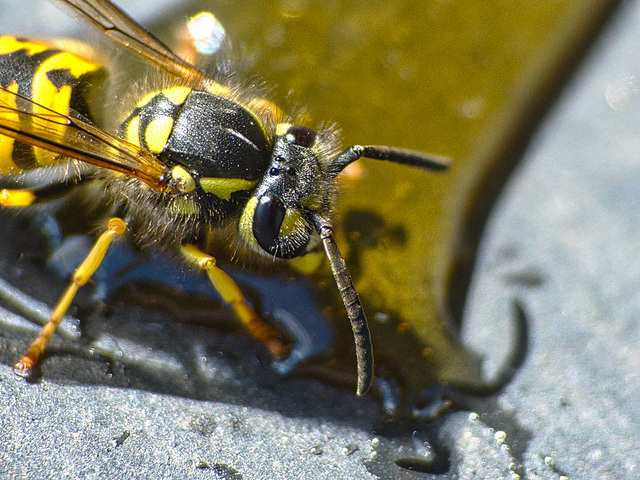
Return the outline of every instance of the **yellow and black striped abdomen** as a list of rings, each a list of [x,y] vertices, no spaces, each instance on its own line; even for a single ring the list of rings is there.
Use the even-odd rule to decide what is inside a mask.
[[[100,66],[83,59],[76,55],[36,42],[6,36],[0,38],[0,83],[2,87],[29,99],[39,105],[66,115],[71,109],[89,118],[85,97],[86,93],[93,83],[99,81],[104,73]],[[50,152],[15,141],[8,137],[0,136],[0,175],[16,174],[26,170],[50,165],[60,161],[59,157]],[[28,107],[14,104],[21,99],[12,96],[5,95],[0,90],[0,104],[23,109]],[[61,125],[58,134],[63,138],[65,127]],[[13,113],[3,113],[9,116]]]

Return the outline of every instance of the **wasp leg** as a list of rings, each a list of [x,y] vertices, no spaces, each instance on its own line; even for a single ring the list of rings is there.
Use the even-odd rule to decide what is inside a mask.
[[[27,378],[33,377],[33,369],[58,325],[67,311],[79,288],[87,282],[100,265],[111,243],[116,236],[123,234],[126,230],[126,226],[123,220],[116,217],[109,221],[107,230],[98,238],[92,249],[73,275],[71,282],[57,304],[47,323],[41,330],[38,336],[31,345],[29,349],[14,366],[14,371],[17,375]]]
[[[0,191],[0,206],[28,206],[35,202],[36,198],[36,194],[30,190],[13,190],[2,188]]]
[[[231,305],[240,320],[250,335],[257,339],[266,346],[273,356],[279,358],[287,351],[286,347],[278,337],[278,332],[259,318],[256,312],[248,305],[240,288],[230,276],[217,266],[215,258],[201,251],[196,245],[186,244],[181,247],[182,254],[187,261],[205,271],[214,287],[224,300]]]
[[[62,178],[56,178],[25,188],[14,189],[10,188],[0,188],[0,206],[13,207],[25,207],[37,203],[45,202],[55,198],[61,197],[67,193],[77,185],[89,179],[89,176],[84,176],[80,173]]]

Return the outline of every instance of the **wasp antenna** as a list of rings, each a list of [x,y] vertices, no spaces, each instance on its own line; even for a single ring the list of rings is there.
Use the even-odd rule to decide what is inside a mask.
[[[333,275],[343,301],[353,331],[356,350],[358,380],[357,395],[362,396],[369,390],[373,379],[373,355],[370,334],[365,313],[345,262],[333,238],[331,224],[319,216],[313,220],[317,230],[322,240],[325,251],[328,258]]]
[[[413,150],[384,146],[364,146],[362,157],[387,161],[416,167],[428,170],[434,170],[436,171],[445,170],[450,166],[451,160],[447,157],[429,154]]]
[[[350,147],[338,156],[331,164],[331,173],[336,175],[344,169],[349,164],[362,157],[380,160],[384,160],[396,163],[415,167],[427,170],[438,171],[445,170],[450,166],[451,160],[447,157],[429,154],[413,150],[384,146],[365,146],[355,145]]]

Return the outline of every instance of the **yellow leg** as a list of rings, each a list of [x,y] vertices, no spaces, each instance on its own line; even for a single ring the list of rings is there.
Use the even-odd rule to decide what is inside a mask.
[[[0,206],[27,206],[32,204],[36,199],[36,195],[32,191],[26,190],[18,190],[0,189]]]
[[[194,245],[188,244],[181,247],[183,255],[190,263],[198,266],[206,272],[214,287],[226,302],[230,304],[248,332],[255,338],[264,344],[275,357],[281,357],[286,351],[286,347],[278,338],[278,332],[261,320],[256,313],[247,303],[239,287],[231,277],[216,265],[216,258],[203,252]]]
[[[113,218],[109,221],[108,228],[98,239],[90,252],[74,274],[70,284],[60,299],[47,323],[41,330],[38,336],[31,345],[27,352],[14,367],[14,371],[17,375],[27,378],[32,376],[34,367],[45,349],[47,343],[52,336],[56,328],[69,308],[71,303],[79,288],[85,284],[95,272],[102,262],[110,244],[115,237],[124,233],[126,229],[124,221],[119,218]]]

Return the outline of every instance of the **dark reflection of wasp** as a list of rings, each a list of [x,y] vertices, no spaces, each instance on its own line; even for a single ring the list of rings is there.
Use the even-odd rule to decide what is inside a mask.
[[[317,132],[298,123],[252,89],[220,83],[177,55],[108,0],[60,0],[84,20],[98,27],[104,34],[165,74],[164,88],[143,95],[114,135],[95,126],[91,93],[105,73],[103,68],[78,54],[15,37],[0,38],[0,182],[0,205],[25,208],[85,188],[110,219],[106,230],[98,237],[90,253],[78,268],[47,324],[15,367],[16,373],[29,378],[47,343],[78,290],[98,268],[113,238],[128,231],[132,242],[140,246],[157,245],[206,272],[216,290],[229,303],[249,333],[265,344],[276,358],[287,351],[277,332],[259,318],[232,279],[217,266],[212,246],[224,241],[238,261],[262,258],[299,264],[326,253],[354,332],[358,365],[358,395],[366,393],[373,378],[373,359],[366,317],[346,265],[333,238],[331,220],[338,173],[361,156],[435,170],[446,169],[447,160],[409,150],[378,146],[352,146],[340,153],[336,131],[328,128]]]

